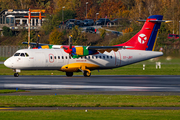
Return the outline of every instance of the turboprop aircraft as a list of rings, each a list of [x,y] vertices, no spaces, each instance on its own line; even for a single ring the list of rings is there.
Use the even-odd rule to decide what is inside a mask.
[[[163,52],[155,52],[154,49],[156,41],[158,31],[160,28],[161,22],[167,22],[162,20],[163,16],[159,15],[152,15],[147,18],[144,25],[140,31],[128,41],[124,43],[113,46],[72,46],[72,43],[68,46],[64,46],[62,45],[53,47],[51,44],[51,46],[45,45],[47,46],[43,48],[57,48],[55,49],[23,49],[19,50],[11,57],[7,59],[4,63],[5,66],[14,70],[15,71],[14,76],[18,78],[20,70],[57,70],[65,72],[67,77],[73,76],[73,72],[82,72],[85,77],[91,76],[91,71],[93,70],[106,69],[110,69],[120,67],[131,64],[135,63],[163,55]]]

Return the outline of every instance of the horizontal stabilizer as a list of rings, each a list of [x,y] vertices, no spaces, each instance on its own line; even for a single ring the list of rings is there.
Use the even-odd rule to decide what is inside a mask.
[[[173,21],[171,20],[148,20],[148,22],[162,22],[169,23]],[[146,22],[146,20],[137,20],[137,22]]]

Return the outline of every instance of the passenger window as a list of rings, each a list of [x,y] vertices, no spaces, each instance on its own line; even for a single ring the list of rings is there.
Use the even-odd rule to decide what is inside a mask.
[[[26,52],[25,55],[26,57],[30,57],[29,56]]]
[[[63,55],[62,58],[63,59],[64,59]]]
[[[105,56],[103,56],[103,59],[105,59]]]
[[[54,59],[56,59],[56,56],[54,56]]]
[[[98,57],[99,56],[96,56],[96,60]]]
[[[90,59],[90,56],[87,57]]]
[[[67,60],[67,55],[66,58]]]
[[[109,59],[109,56],[107,56],[107,59]]]
[[[98,57],[101,59],[101,56]]]
[[[87,59],[86,55],[84,58]]]
[[[21,54],[19,53],[15,53],[14,56],[19,56]]]
[[[60,56],[58,56],[58,59],[60,59]]]
[[[22,57],[25,57],[25,54],[23,53],[22,52],[20,56]]]
[[[49,57],[52,59],[52,56]]]
[[[92,59],[94,59],[94,56],[92,56]]]
[[[69,59],[71,59],[71,56],[69,56]]]
[[[112,59],[112,56],[109,57]]]

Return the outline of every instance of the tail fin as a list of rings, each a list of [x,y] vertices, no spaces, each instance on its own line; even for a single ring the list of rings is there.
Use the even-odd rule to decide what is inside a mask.
[[[130,46],[132,47],[127,49],[142,50],[146,50],[150,51],[154,50],[155,45],[156,41],[156,37],[159,29],[160,29],[161,22],[165,22],[163,21],[162,20],[163,16],[159,15],[151,15],[153,16],[149,16],[141,30],[134,36],[128,41],[122,44],[114,45],[117,46]]]

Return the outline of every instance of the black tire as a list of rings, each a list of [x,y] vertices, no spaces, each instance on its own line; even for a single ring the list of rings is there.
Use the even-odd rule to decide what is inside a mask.
[[[84,71],[84,77],[90,77],[91,75],[92,74],[87,71]]]
[[[68,77],[72,77],[73,76],[73,72],[66,72],[66,76]]]
[[[20,75],[18,73],[14,73],[14,77],[18,77]]]

